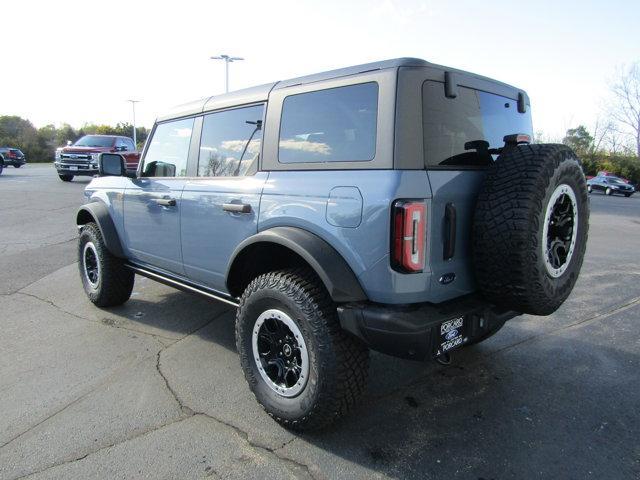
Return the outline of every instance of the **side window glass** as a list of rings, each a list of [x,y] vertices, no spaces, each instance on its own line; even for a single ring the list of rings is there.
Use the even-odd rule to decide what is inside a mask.
[[[375,157],[377,126],[378,83],[372,82],[293,95],[286,97],[283,103],[279,145],[279,163],[316,163],[354,161],[370,161]]]
[[[191,137],[193,129],[194,118],[187,119],[158,124],[156,128],[146,153],[144,161],[143,176],[150,177],[179,177],[186,176],[187,168],[187,162]]]
[[[132,140],[127,138],[127,139],[124,140],[125,145],[128,151],[135,151],[136,149],[135,145],[134,145]]]
[[[244,176],[250,168],[257,163],[260,151],[262,134],[262,123],[264,104],[214,113],[205,116],[202,129],[198,166],[198,176],[212,177],[217,176]]]

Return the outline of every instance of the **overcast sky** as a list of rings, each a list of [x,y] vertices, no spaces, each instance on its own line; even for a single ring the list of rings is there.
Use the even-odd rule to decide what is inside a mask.
[[[101,123],[131,122],[130,98],[141,100],[137,108],[138,123],[150,127],[156,117],[173,105],[224,92],[224,65],[208,58],[224,52],[247,59],[231,65],[231,90],[325,70],[396,57],[411,56],[489,76],[527,90],[531,98],[534,128],[556,136],[578,123],[594,124],[616,66],[640,60],[640,0],[526,1],[504,0],[466,1],[405,1],[381,0],[359,1],[250,1],[246,0],[208,1],[49,1],[11,0],[3,2],[0,91],[0,115],[11,114],[28,118],[37,126],[67,122],[78,128],[86,122]]]

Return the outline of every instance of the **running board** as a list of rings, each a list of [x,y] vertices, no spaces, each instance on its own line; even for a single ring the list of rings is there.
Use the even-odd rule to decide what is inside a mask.
[[[141,275],[161,283],[180,290],[197,293],[211,299],[219,301],[238,308],[239,303],[237,299],[231,297],[227,297],[215,291],[199,286],[165,275],[141,267],[127,262],[126,266],[132,270],[137,274]]]

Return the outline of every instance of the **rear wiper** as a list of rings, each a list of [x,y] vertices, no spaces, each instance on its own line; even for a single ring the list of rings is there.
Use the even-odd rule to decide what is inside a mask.
[[[518,133],[514,134],[510,134],[503,137],[504,145],[503,147],[495,148],[491,148],[489,143],[484,140],[476,140],[465,142],[464,146],[465,150],[476,150],[477,153],[482,156],[489,155],[498,155],[502,153],[506,150],[517,146],[521,144],[527,144],[531,143],[531,137],[527,134]]]

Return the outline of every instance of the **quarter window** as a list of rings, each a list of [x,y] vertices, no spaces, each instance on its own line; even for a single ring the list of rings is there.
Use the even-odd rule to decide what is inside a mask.
[[[375,155],[377,123],[378,85],[374,82],[298,94],[286,97],[283,104],[279,144],[279,163],[315,163],[361,161],[368,161],[373,159]]]
[[[191,137],[193,129],[194,118],[187,119],[158,124],[157,126],[146,153],[144,163],[143,176],[150,177],[179,177],[186,176],[187,168],[187,162]]]
[[[198,163],[198,175],[210,177],[217,176],[244,176],[257,163],[260,152],[262,133],[262,124],[264,105],[259,105],[209,114],[204,117]]]

